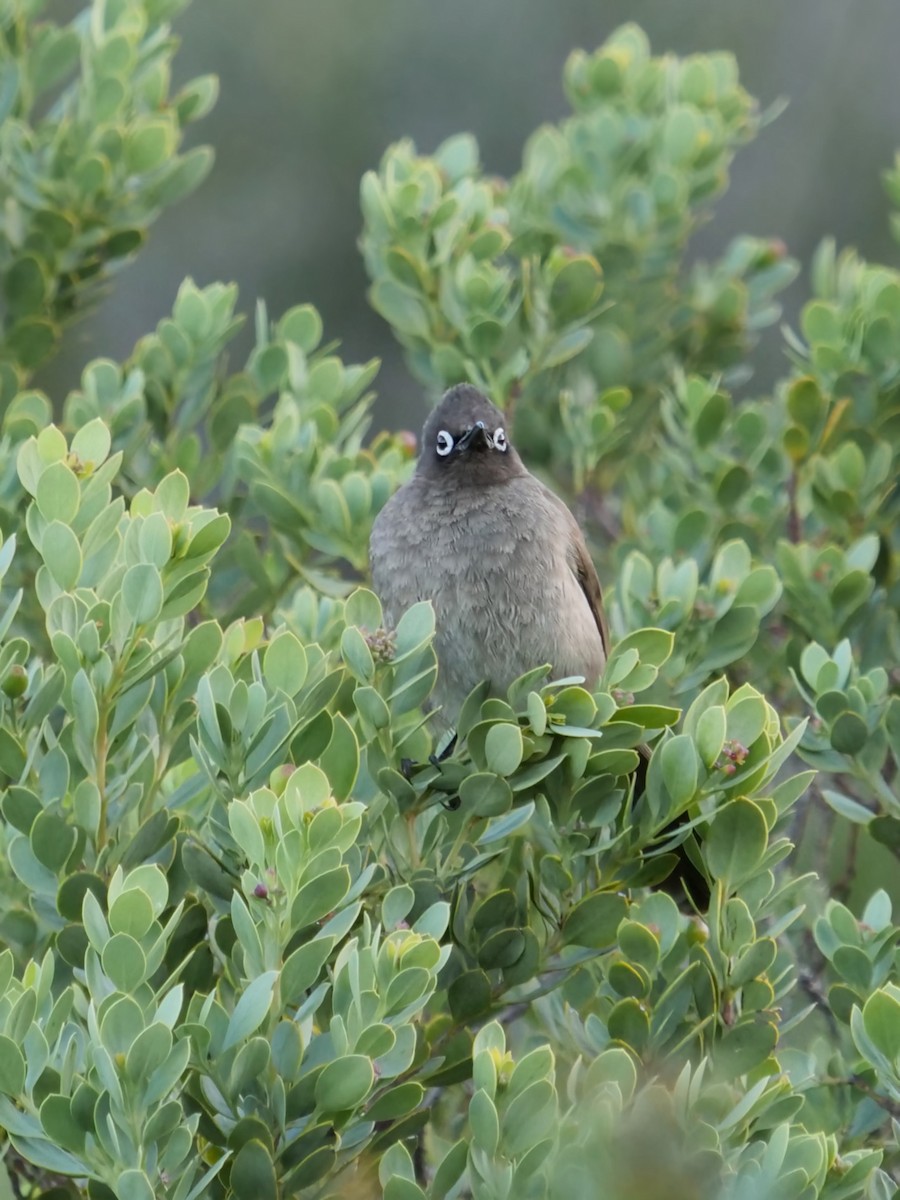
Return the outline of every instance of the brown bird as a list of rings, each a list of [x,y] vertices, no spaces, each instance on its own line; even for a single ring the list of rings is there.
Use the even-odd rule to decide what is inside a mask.
[[[462,384],[450,389],[425,423],[421,451],[414,476],[390,500],[375,520],[369,544],[373,581],[383,603],[387,621],[393,625],[414,602],[432,600],[436,618],[435,647],[439,668],[432,699],[442,725],[453,728],[464,699],[479,682],[487,678],[494,694],[503,695],[514,678],[539,665],[550,663],[555,679],[580,674],[593,687],[605,665],[609,643],[600,585],[580,527],[564,503],[527,470],[508,437],[502,413],[473,386]]]

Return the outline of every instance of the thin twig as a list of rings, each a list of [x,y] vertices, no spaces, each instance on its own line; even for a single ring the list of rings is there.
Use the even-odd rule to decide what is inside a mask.
[[[788,491],[789,507],[787,525],[788,536],[790,541],[795,544],[799,543],[802,539],[802,524],[797,505],[797,496],[798,478],[795,469],[791,473],[788,483]]]

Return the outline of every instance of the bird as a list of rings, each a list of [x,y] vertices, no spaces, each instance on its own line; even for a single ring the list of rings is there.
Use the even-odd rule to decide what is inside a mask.
[[[438,728],[452,733],[465,698],[486,679],[492,695],[503,696],[516,677],[547,663],[556,679],[580,675],[591,688],[604,670],[610,643],[600,583],[579,524],[565,503],[527,469],[511,441],[502,412],[477,388],[464,382],[448,389],[425,422],[415,473],[389,500],[374,520],[370,538],[370,562],[373,586],[381,601],[386,623],[392,627],[415,602],[431,600],[435,617],[434,645],[439,669],[430,702]]]

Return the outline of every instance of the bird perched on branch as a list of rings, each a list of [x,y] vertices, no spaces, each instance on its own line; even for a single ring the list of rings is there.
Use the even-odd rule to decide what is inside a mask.
[[[369,543],[373,581],[390,623],[395,624],[406,609],[418,601],[431,600],[435,609],[438,676],[432,698],[442,726],[453,727],[464,699],[481,680],[488,679],[494,693],[502,696],[515,678],[536,666],[550,662],[555,678],[581,674],[589,687],[595,684],[605,665],[609,644],[599,581],[580,528],[566,505],[527,470],[509,439],[502,413],[476,388],[462,383],[448,391],[425,423],[419,460],[413,478],[400,488],[376,518]]]

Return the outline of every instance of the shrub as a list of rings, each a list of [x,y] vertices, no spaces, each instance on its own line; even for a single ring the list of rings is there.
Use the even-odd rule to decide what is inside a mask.
[[[608,580],[616,647],[595,693],[536,668],[500,698],[473,692],[460,717],[461,748],[436,769],[425,705],[436,674],[431,605],[417,604],[389,631],[365,577],[371,519],[413,466],[407,436],[367,433],[375,364],[344,365],[308,303],[272,321],[261,305],[247,364],[228,374],[225,350],[240,324],[234,287],[182,285],[172,311],[123,363],[93,361],[57,411],[29,378],[111,263],[135,250],[155,212],[201,179],[207,151],[171,158],[184,122],[209,108],[216,85],[201,79],[168,100],[169,3],[101,0],[69,26],[5,17],[4,212],[0,241],[5,285],[0,473],[0,838],[0,1110],[8,1174],[24,1196],[183,1200],[379,1194],[391,1200],[522,1197],[642,1196],[890,1198],[896,1189],[900,1054],[899,925],[871,867],[804,873],[790,856],[812,818],[837,839],[895,859],[900,847],[896,480],[900,439],[900,276],[823,245],[799,332],[789,334],[791,371],[770,396],[733,399],[756,331],[779,315],[775,297],[797,270],[779,243],[740,237],[716,263],[685,266],[690,237],[726,184],[730,158],[760,123],[729,55],[654,58],[634,25],[565,66],[572,117],[533,135],[516,178],[487,179],[471,137],[453,137],[429,157],[401,142],[362,180],[363,247],[374,305],[390,324],[429,394],[470,378],[510,412],[523,454],[576,505]],[[679,853],[693,863],[702,896],[664,890]],[[654,747],[643,785],[634,779],[641,742]],[[49,88],[56,98],[38,119],[34,101]]]

